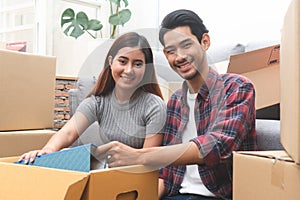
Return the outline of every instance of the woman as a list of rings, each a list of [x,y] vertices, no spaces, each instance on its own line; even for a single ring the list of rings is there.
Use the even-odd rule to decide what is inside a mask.
[[[93,122],[98,121],[102,140],[106,143],[112,141],[118,141],[135,148],[139,148],[157,146],[161,145],[162,139],[162,135],[158,134],[164,125],[166,117],[166,106],[163,101],[161,92],[157,82],[153,61],[153,55],[149,44],[146,38],[134,32],[130,32],[119,37],[112,45],[106,57],[103,69],[99,76],[96,84],[86,99],[81,102],[72,118],[55,134],[51,138],[45,146],[40,150],[36,150],[25,153],[20,157],[19,161],[25,160],[24,163],[33,162],[36,156],[55,152],[70,146]]]

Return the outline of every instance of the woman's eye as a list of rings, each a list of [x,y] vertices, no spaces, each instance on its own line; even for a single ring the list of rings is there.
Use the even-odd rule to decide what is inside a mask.
[[[120,59],[117,61],[121,64],[126,64],[126,60],[122,59]]]
[[[135,65],[138,69],[139,68],[143,67],[143,63],[135,63]]]
[[[174,54],[175,51],[173,50],[169,50],[165,51],[167,52],[167,54],[171,55],[169,54]]]

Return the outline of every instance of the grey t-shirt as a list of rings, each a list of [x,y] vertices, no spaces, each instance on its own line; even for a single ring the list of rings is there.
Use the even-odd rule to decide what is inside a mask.
[[[166,105],[161,98],[153,94],[140,91],[137,95],[128,102],[122,104],[117,101],[114,92],[106,96],[92,96],[85,99],[82,102],[78,107],[77,110],[86,116],[90,124],[98,121],[100,129],[98,135],[100,132],[100,137],[103,142],[106,143],[110,141],[119,141],[132,147],[137,148],[142,148],[146,134],[160,133],[164,126],[166,119]]]

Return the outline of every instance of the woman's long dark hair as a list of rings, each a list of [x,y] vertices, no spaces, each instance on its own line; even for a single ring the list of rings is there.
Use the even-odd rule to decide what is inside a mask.
[[[142,51],[145,56],[146,67],[144,75],[142,80],[137,90],[142,89],[143,91],[151,93],[163,98],[160,88],[158,84],[155,72],[153,61],[153,54],[150,45],[145,37],[134,32],[131,32],[124,34],[117,38],[112,45],[106,57],[103,69],[102,70],[94,87],[91,91],[88,96],[94,95],[97,96],[106,95],[112,92],[115,86],[115,82],[113,78],[109,62],[109,57],[111,56],[113,60],[119,50],[125,47],[138,47]]]

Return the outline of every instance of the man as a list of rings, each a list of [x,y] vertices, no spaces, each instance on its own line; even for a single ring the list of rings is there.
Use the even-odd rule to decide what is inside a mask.
[[[182,9],[169,13],[162,22],[159,37],[164,49],[164,53],[172,69],[185,79],[181,89],[177,90],[171,97],[168,103],[168,110],[166,126],[163,132],[164,136],[163,146],[159,147],[140,149],[133,149],[118,142],[114,142],[99,147],[97,152],[110,156],[109,167],[134,164],[150,165],[160,168],[159,195],[165,200],[178,199],[232,199],[232,152],[238,150],[256,150],[255,113],[255,93],[253,85],[249,80],[242,76],[234,74],[224,74],[220,75],[213,69],[208,66],[206,52],[210,45],[210,39],[208,31],[199,16],[191,11]]]

